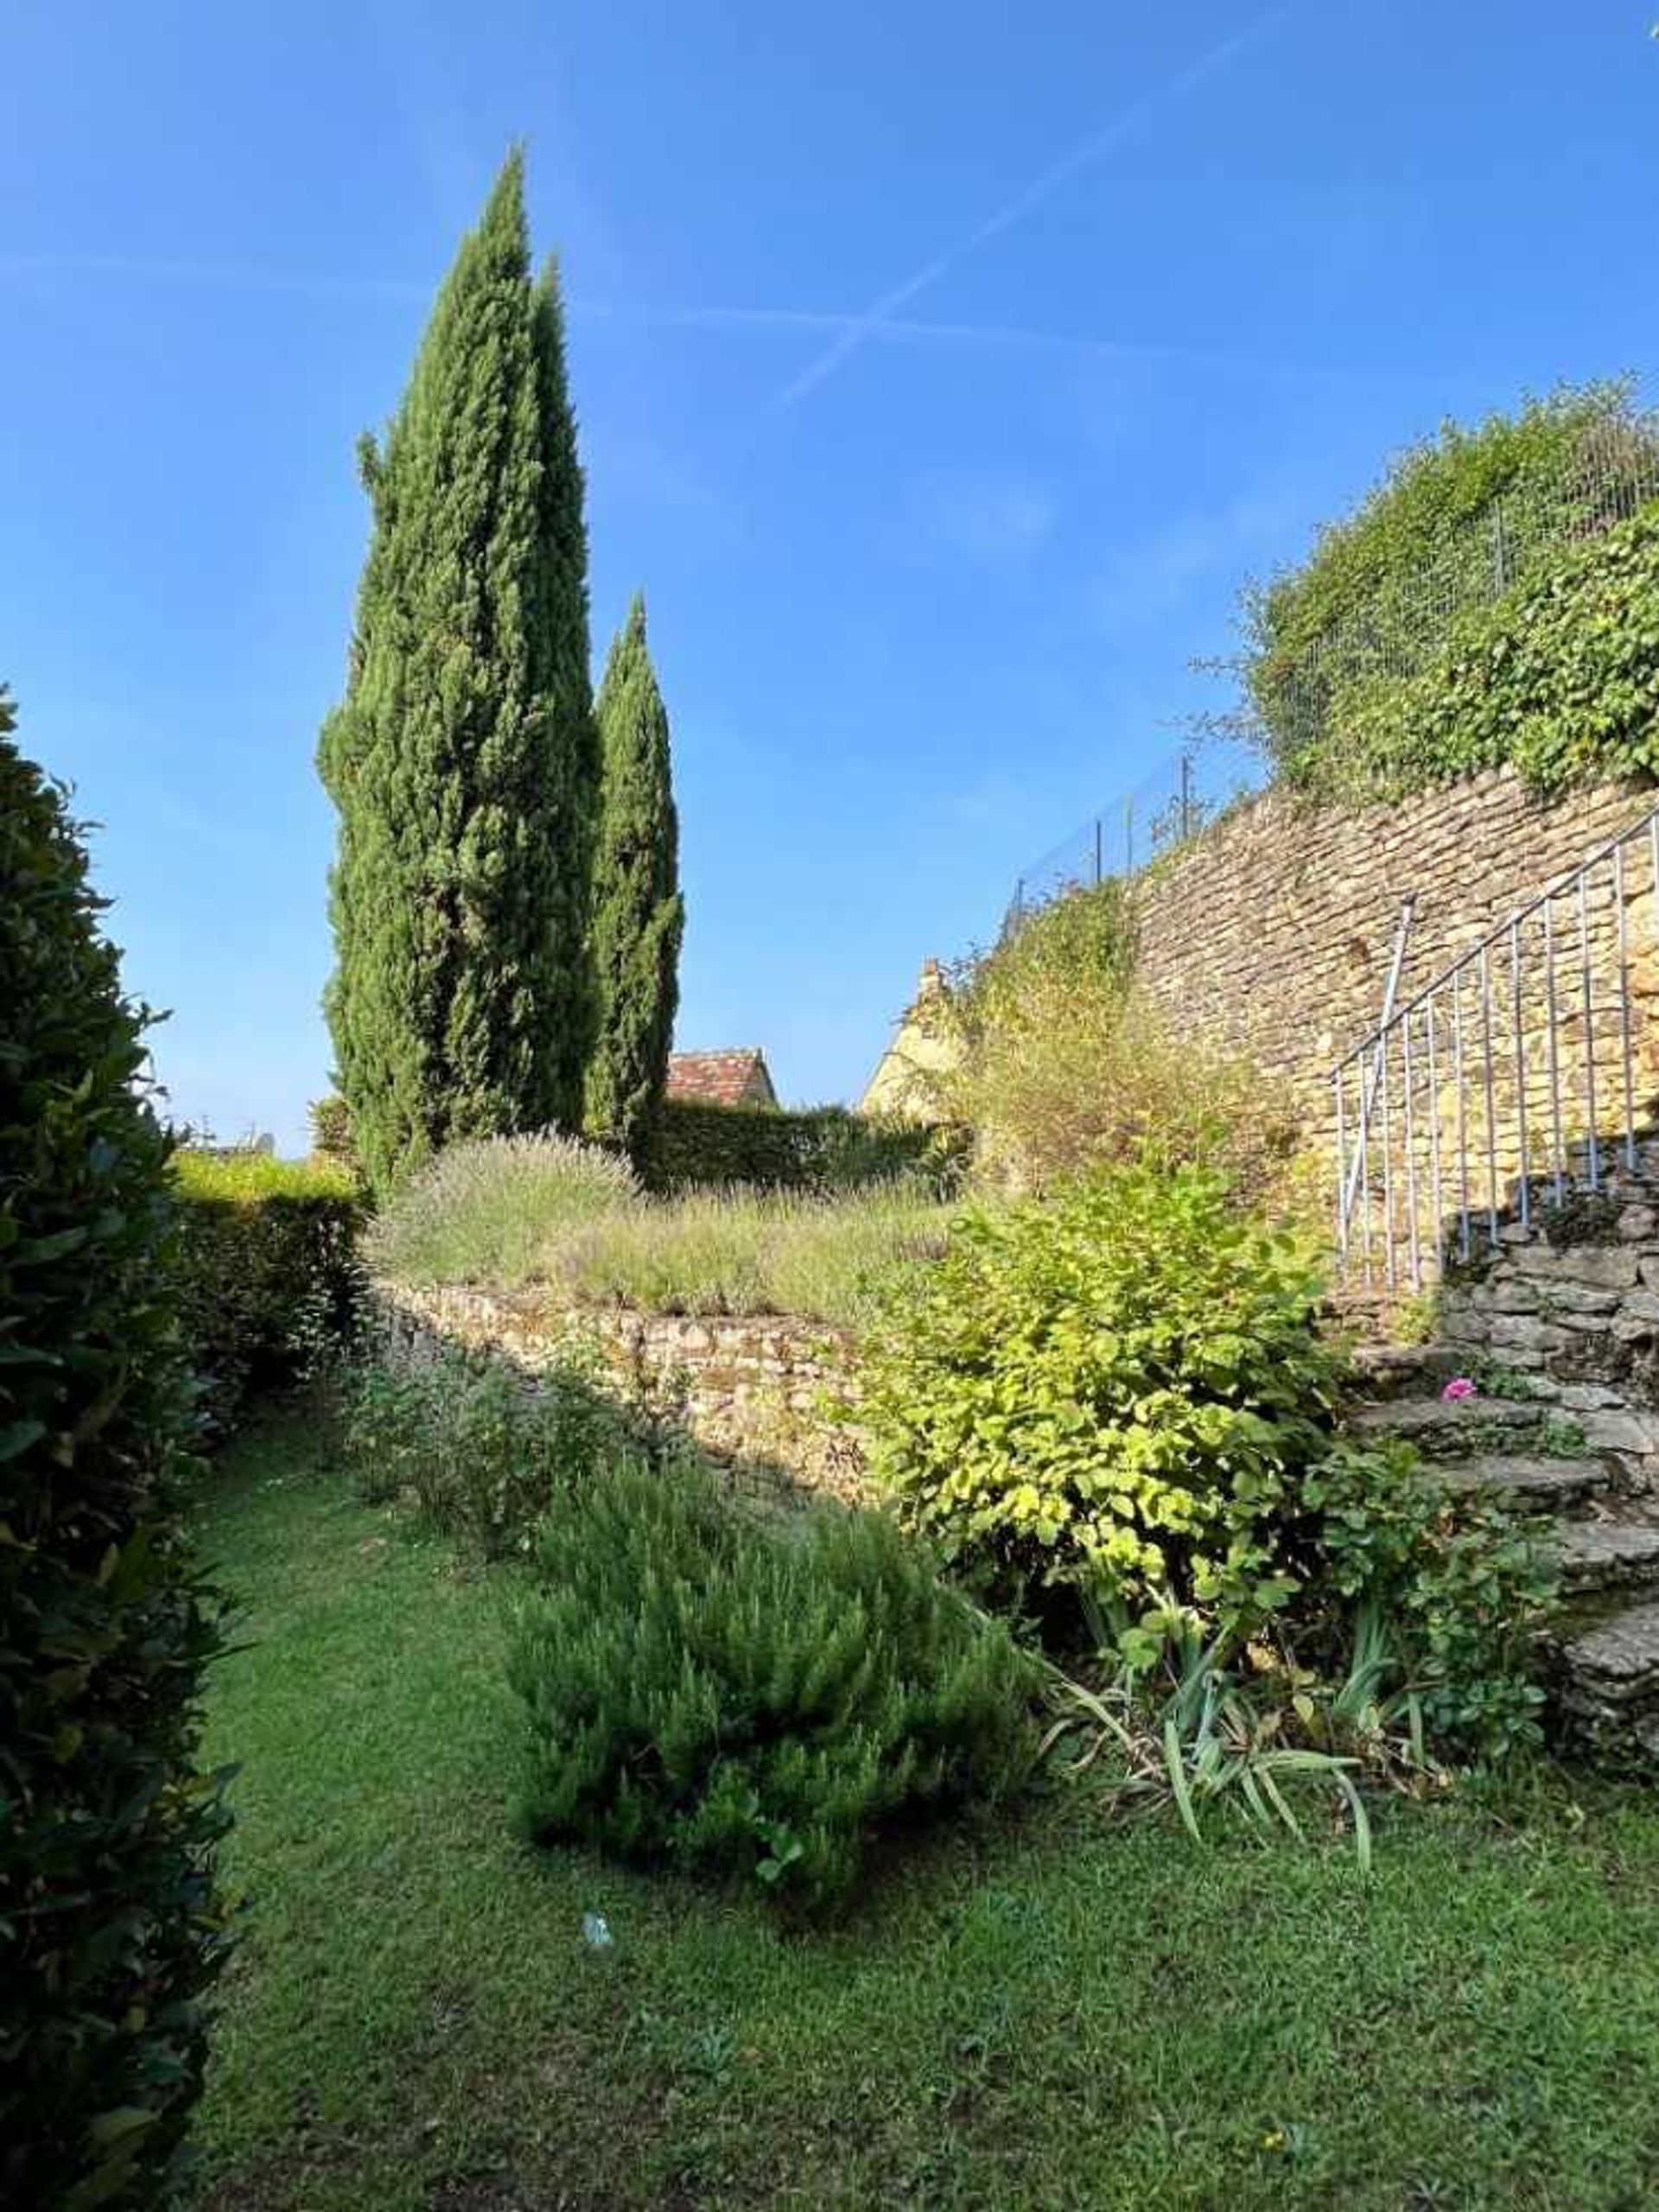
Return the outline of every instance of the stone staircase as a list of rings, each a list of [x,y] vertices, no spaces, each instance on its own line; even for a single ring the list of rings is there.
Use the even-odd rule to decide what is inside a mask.
[[[1472,1364],[1465,1348],[1437,1344],[1425,1348],[1364,1347],[1357,1357],[1371,1396],[1350,1410],[1346,1427],[1359,1437],[1401,1436],[1415,1445],[1451,1484],[1479,1487],[1508,1499],[1521,1513],[1547,1517],[1563,1582],[1563,1611],[1549,1638],[1548,1670],[1557,1734],[1573,1747],[1624,1761],[1659,1762],[1659,1498],[1630,1465],[1630,1454],[1591,1444],[1551,1399],[1491,1394],[1447,1401],[1440,1395],[1446,1382]],[[1529,1387],[1522,1370],[1502,1374],[1485,1365],[1484,1372],[1507,1389]]]
[[[1356,1433],[1408,1437],[1454,1481],[1482,1484],[1550,1519],[1567,1599],[1549,1655],[1559,1732],[1581,1746],[1659,1764],[1659,1138],[1646,1133],[1633,1151],[1609,1145],[1599,1158],[1593,1188],[1580,1156],[1559,1203],[1551,1179],[1531,1184],[1528,1221],[1519,1219],[1519,1185],[1512,1186],[1490,1246],[1484,1215],[1474,1262],[1448,1261],[1435,1302],[1434,1342],[1421,1347],[1376,1343],[1359,1354],[1368,1397],[1350,1415]],[[1459,1374],[1475,1380],[1476,1396],[1446,1402],[1439,1394]]]

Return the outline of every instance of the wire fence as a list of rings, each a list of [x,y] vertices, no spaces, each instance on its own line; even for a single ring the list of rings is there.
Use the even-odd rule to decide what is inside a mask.
[[[1429,667],[1446,648],[1448,632],[1459,616],[1503,598],[1548,557],[1600,536],[1659,497],[1659,410],[1631,404],[1613,409],[1590,423],[1554,466],[1496,493],[1449,531],[1433,557],[1402,574],[1381,577],[1368,589],[1363,604],[1313,638],[1268,642],[1248,663],[1246,712],[1256,720],[1268,748],[1281,758],[1319,746],[1332,737],[1341,700],[1365,683],[1405,679]]]
[[[1288,638],[1273,645],[1265,632],[1243,659],[1191,663],[1211,674],[1230,671],[1240,683],[1240,703],[1228,713],[1191,716],[1193,738],[1020,871],[1005,912],[1004,932],[1064,892],[1134,874],[1210,823],[1235,798],[1262,788],[1279,763],[1334,739],[1342,701],[1366,682],[1407,679],[1433,664],[1459,616],[1505,597],[1550,555],[1595,538],[1659,499],[1659,409],[1618,393],[1589,421],[1552,468],[1531,473],[1471,510],[1443,539],[1432,560],[1375,583],[1362,607],[1311,638]],[[1259,608],[1269,601],[1272,588],[1256,595]]]
[[[1261,787],[1267,769],[1260,750],[1239,739],[1206,738],[1168,753],[1136,787],[1118,796],[1046,853],[1027,863],[1014,885],[1003,919],[1003,934],[1017,929],[1032,912],[1068,892],[1133,875],[1215,820],[1233,801]]]

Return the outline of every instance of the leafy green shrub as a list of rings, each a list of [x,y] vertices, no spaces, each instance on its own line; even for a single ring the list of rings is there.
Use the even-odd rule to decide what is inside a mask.
[[[1659,480],[1659,446],[1652,423],[1634,411],[1628,385],[1593,384],[1530,402],[1512,417],[1496,415],[1471,429],[1448,422],[1435,438],[1407,450],[1352,514],[1325,528],[1306,563],[1246,594],[1245,620],[1254,649],[1247,664],[1247,687],[1275,766],[1301,781],[1318,774],[1322,752],[1344,745],[1355,687],[1424,669],[1448,645],[1463,619],[1571,547],[1597,536],[1633,509]]]
[[[1486,768],[1511,763],[1535,790],[1550,793],[1586,777],[1659,774],[1659,504],[1586,544],[1573,546],[1535,570],[1503,600],[1462,616],[1434,662],[1414,677],[1355,685],[1344,696],[1339,721],[1325,747],[1300,765],[1303,781],[1390,798]]]
[[[194,1771],[200,1675],[221,1645],[215,1601],[190,1561],[179,1510],[191,1415],[173,1295],[168,1140],[153,1113],[143,1077],[143,1013],[122,997],[116,951],[100,937],[84,858],[59,796],[14,747],[10,704],[0,696],[0,2202],[22,2208],[155,2202],[200,2086],[205,2045],[204,1998],[224,1955],[224,1923],[210,1878],[212,1849],[226,1823],[215,1785]]]
[[[672,1097],[664,1102],[647,1161],[647,1180],[659,1191],[746,1185],[810,1191],[841,1191],[911,1177],[938,1193],[954,1189],[961,1163],[950,1135],[902,1118],[859,1116],[837,1104],[793,1111],[771,1108],[728,1107]]]
[[[936,1078],[952,1118],[971,1131],[973,1174],[982,1187],[1016,1193],[1042,1191],[1151,1147],[1167,1162],[1210,1162],[1226,1169],[1242,1198],[1283,1198],[1287,1192],[1299,1128],[1288,1096],[1249,1063],[1173,1034],[1158,1010],[1134,989],[1134,912],[1123,887],[1113,881],[1063,896],[1035,912],[1014,934],[959,976],[949,1005],[962,1045],[954,1064]]]
[[[488,1140],[444,1154],[396,1196],[371,1228],[365,1247],[372,1267],[390,1278],[408,1282],[486,1282],[500,1288],[544,1281],[574,1304],[628,1304],[648,1311],[719,1314],[785,1313],[855,1326],[892,1282],[938,1255],[946,1214],[912,1184],[864,1185],[842,1197],[745,1187],[646,1198],[619,1156],[560,1137]]]
[[[1298,1539],[1310,1561],[1306,1580],[1325,1605],[1326,1643],[1344,1607],[1370,1606],[1387,1620],[1397,1644],[1399,1680],[1421,1703],[1427,1729],[1435,1742],[1492,1759],[1538,1742],[1543,1695],[1535,1681],[1537,1639],[1552,1611],[1556,1580],[1536,1536],[1496,1497],[1451,1489],[1403,1444],[1366,1448],[1342,1443],[1308,1472],[1300,1497],[1307,1517]]]
[[[630,1211],[641,1203],[641,1194],[628,1161],[619,1153],[555,1133],[467,1141],[442,1153],[407,1182],[377,1217],[365,1241],[365,1255],[374,1270],[391,1279],[413,1283],[471,1281],[510,1286],[536,1278],[570,1232],[594,1221]]]
[[[1057,1624],[1070,1643],[1085,1630],[1133,1679],[1198,1644],[1219,1688],[1241,1669],[1255,1679],[1250,1711],[1300,1711],[1302,1748],[1345,1755],[1356,1747],[1313,1726],[1351,1663],[1357,1623],[1366,1613],[1384,1624],[1388,1659],[1368,1662],[1375,1696],[1410,1701],[1416,1722],[1446,1752],[1495,1758],[1537,1738],[1535,1642],[1548,1602],[1549,1580],[1534,1536],[1497,1501],[1451,1490],[1406,1446],[1363,1450],[1333,1433],[1344,1378],[1339,1355],[1316,1333],[1320,1285],[1292,1242],[1240,1217],[1221,1179],[1203,1170],[1162,1171],[1144,1161],[1071,1189],[1060,1201],[966,1216],[943,1263],[892,1315],[865,1361],[861,1413],[874,1472],[889,1485],[902,1518],[937,1539],[957,1569],[1006,1599],[1038,1600],[1057,1586],[1076,1594]],[[1242,1755],[1254,1725],[1236,1703],[1225,1730],[1214,1712],[1192,1744],[1212,1761],[1225,1734]]]
[[[206,1411],[216,1426],[228,1424],[251,1388],[308,1377],[336,1347],[349,1344],[358,1322],[361,1286],[355,1248],[363,1211],[355,1179],[337,1163],[287,1163],[259,1153],[218,1154],[185,1150],[174,1156],[175,1181],[180,1205],[178,1259],[182,1326],[200,1378]]]
[[[845,1894],[858,1878],[875,1834],[956,1801],[998,1796],[1020,1785],[1033,1760],[1033,1669],[1001,1628],[970,1610],[883,1516],[820,1507],[787,1525],[747,1520],[728,1506],[705,1468],[620,1452],[581,1484],[561,1488],[535,1545],[537,1591],[519,1609],[509,1676],[529,1711],[530,1768],[522,1817],[534,1838],[580,1837],[626,1857],[750,1876],[816,1905]]]
[[[527,1547],[529,1531],[560,1485],[585,1481],[602,1458],[639,1433],[640,1423],[602,1390],[574,1351],[565,1364],[541,1372],[532,1383],[495,1358],[458,1353],[399,1370],[368,1363],[345,1378],[339,1408],[346,1452],[359,1496],[369,1503],[404,1497],[428,1523],[457,1537],[477,1555],[493,1559]]]
[[[1340,1387],[1338,1362],[1314,1332],[1321,1285],[1298,1247],[1240,1216],[1224,1179],[1205,1169],[1163,1170],[1142,1160],[1073,1186],[1058,1201],[969,1211],[954,1228],[944,1262],[912,1289],[869,1348],[861,1402],[875,1475],[888,1486],[906,1522],[938,1540],[955,1565],[1005,1590],[1056,1582],[1080,1586],[1131,1620],[1192,1605],[1227,1624],[1246,1624],[1282,1607],[1299,1586],[1274,1539],[1304,1469],[1323,1452]]]

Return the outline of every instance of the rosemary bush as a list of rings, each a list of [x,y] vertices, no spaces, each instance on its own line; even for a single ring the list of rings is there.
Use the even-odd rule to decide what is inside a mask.
[[[577,1837],[623,1856],[750,1878],[811,1907],[849,1893],[881,1831],[967,1801],[996,1799],[1022,1784],[1035,1760],[1034,1668],[1003,1630],[940,1582],[928,1558],[882,1516],[821,1506],[787,1523],[749,1518],[728,1503],[709,1469],[691,1457],[620,1450],[556,1494],[534,1548],[535,1591],[518,1609],[509,1675],[527,1711],[529,1767],[521,1817],[533,1838]]]

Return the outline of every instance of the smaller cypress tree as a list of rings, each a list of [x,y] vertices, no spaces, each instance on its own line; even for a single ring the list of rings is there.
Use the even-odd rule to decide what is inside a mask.
[[[637,1156],[647,1141],[662,1100],[678,995],[677,969],[683,925],[668,718],[648,651],[644,601],[636,595],[624,627],[613,639],[596,706],[602,781],[594,881],[590,945],[597,1027],[586,1082],[586,1122],[591,1134],[620,1141]]]

